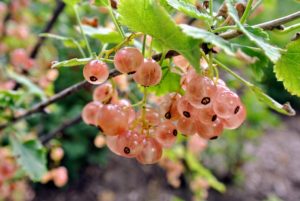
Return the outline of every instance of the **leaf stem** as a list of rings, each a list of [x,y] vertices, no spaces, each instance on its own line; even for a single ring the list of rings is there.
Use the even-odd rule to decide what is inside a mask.
[[[237,27],[235,26],[221,26],[223,27],[219,27],[217,28],[212,31],[213,33],[222,32],[232,29],[235,30],[237,30]]]
[[[83,57],[86,58],[87,57],[85,53],[81,47],[77,40],[73,39],[72,40],[72,41],[76,46],[80,52]]]
[[[145,58],[145,54],[146,42],[147,36],[145,33],[143,40],[142,53]]]
[[[209,0],[209,9],[211,17],[213,17],[213,0]]]
[[[251,9],[253,1],[254,0],[248,0],[248,3],[247,3],[245,11],[242,16],[240,20],[241,24],[244,24],[249,16]]]
[[[121,35],[124,40],[126,37],[124,32],[117,20],[111,5],[111,4],[110,0],[109,3],[110,5],[108,7],[109,13],[113,21],[113,22]]]
[[[289,33],[295,30],[300,29],[300,23],[299,23],[292,25],[283,29],[284,30],[276,30],[277,32],[287,34],[285,33]]]
[[[92,57],[92,51],[86,36],[83,30],[79,15],[78,9],[78,5],[74,5],[74,10],[76,17],[78,25],[79,25],[80,31],[83,37],[85,42],[90,56]]]

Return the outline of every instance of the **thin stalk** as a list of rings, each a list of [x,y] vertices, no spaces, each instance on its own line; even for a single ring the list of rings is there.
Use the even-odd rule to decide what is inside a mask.
[[[126,37],[124,32],[117,20],[113,10],[111,6],[111,2],[109,8],[108,6],[109,13],[113,21],[113,22],[121,35],[124,40]]]
[[[210,16],[213,17],[213,0],[209,0],[209,8]]]
[[[232,29],[235,30],[237,30],[237,27],[235,26],[222,26],[224,27],[219,27],[211,31],[214,33],[220,32],[224,32]]]
[[[254,5],[251,10],[251,13],[255,11],[260,5],[262,2],[262,0],[258,0]]]
[[[147,36],[145,33],[143,40],[142,53],[145,58],[145,54],[146,42]]]
[[[160,57],[159,65],[161,66],[162,65],[166,55],[167,51],[163,51],[162,54],[161,59]]]
[[[275,30],[280,33],[285,33],[283,34],[288,33],[289,33],[295,30],[300,29],[300,23],[299,23],[292,25],[283,29],[284,30]]]
[[[84,33],[80,19],[78,10],[78,6],[76,5],[74,5],[74,9],[76,17],[80,30],[81,33],[83,37],[87,47],[89,53],[92,58],[92,51],[86,36]]]
[[[80,52],[83,57],[86,58],[87,57],[85,53],[81,47],[77,40],[73,39],[72,40],[73,42],[76,46]]]
[[[253,1],[254,0],[248,0],[248,3],[247,3],[245,11],[242,16],[240,20],[240,21],[242,24],[245,23],[250,13]]]
[[[228,67],[216,59],[214,57],[213,61],[220,67],[227,72],[233,76],[238,80],[245,84],[246,86],[250,87],[250,88],[254,86],[254,85],[243,78],[234,72]]]

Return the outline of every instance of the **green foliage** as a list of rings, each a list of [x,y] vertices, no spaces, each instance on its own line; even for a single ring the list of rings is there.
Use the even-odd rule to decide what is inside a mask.
[[[148,87],[149,91],[154,93],[158,96],[164,95],[168,93],[175,92],[176,92],[181,89],[180,84],[181,75],[171,72],[169,68],[167,67],[163,67],[162,72],[162,77],[161,81],[158,85],[154,86]]]
[[[122,42],[122,37],[119,32],[113,31],[110,29],[102,27],[98,27],[96,28],[89,26],[83,25],[82,28],[83,28],[83,32],[87,35],[91,37],[99,40],[103,43],[118,43]]]
[[[234,56],[236,51],[233,44],[214,34],[205,30],[187,25],[184,24],[180,26],[186,34],[196,39],[200,39],[202,43],[203,42],[208,43],[215,45],[220,48],[224,50],[228,55]]]
[[[181,54],[190,62],[193,67],[199,71],[199,61],[200,57],[199,46],[199,42],[183,33],[182,31],[175,23],[164,8],[155,0],[142,0],[138,1],[132,0],[121,0],[118,6],[118,10],[120,14],[121,23],[129,27],[133,31],[142,32],[151,36],[157,39],[165,46],[170,49],[178,51]]]
[[[83,65],[87,64],[91,59],[92,58],[83,58],[81,59],[75,58],[72,59],[63,61],[54,63],[51,67],[52,68],[68,67],[71,67]]]
[[[109,4],[108,0],[95,0],[94,4],[97,6],[108,6]]]
[[[262,32],[258,29],[250,28],[245,28],[240,22],[237,12],[232,3],[234,1],[230,0],[226,0],[229,14],[232,18],[240,30],[241,31],[253,42],[263,50],[264,50],[264,52],[273,63],[276,63],[277,61],[280,57],[280,49],[269,44],[265,42],[263,38],[261,38],[262,34],[264,35],[266,34]]]
[[[208,14],[202,13],[198,10],[197,9],[193,4],[191,4],[189,0],[167,0],[168,4],[174,8],[175,9],[191,17],[192,17],[203,20],[210,22],[211,22],[211,18]]]
[[[17,158],[17,161],[21,167],[28,175],[33,181],[38,181],[42,179],[43,175],[47,172],[46,163],[46,151],[39,142],[40,141],[34,140],[29,140],[25,142],[22,142],[14,136],[10,136],[10,143],[11,143],[14,156]]]
[[[68,5],[73,6],[78,3],[82,1],[80,0],[64,0],[62,1]]]
[[[22,93],[14,91],[6,91],[0,90],[0,108],[12,108],[16,107],[18,102],[20,101],[22,94]]]
[[[279,81],[283,81],[283,85],[291,94],[295,95],[300,96],[300,45],[300,41],[298,38],[298,40],[290,42],[287,47],[287,51],[283,53],[281,58],[279,60],[274,67],[274,69],[276,76]]]

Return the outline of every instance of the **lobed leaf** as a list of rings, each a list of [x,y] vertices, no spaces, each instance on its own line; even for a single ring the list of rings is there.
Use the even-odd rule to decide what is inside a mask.
[[[120,16],[120,20],[122,24],[127,26],[133,31],[142,32],[155,38],[161,42],[165,46],[170,50],[174,50],[178,52],[186,58],[197,71],[200,71],[199,62],[200,58],[199,41],[189,36],[180,29],[169,15],[165,9],[160,5],[158,1],[154,0],[120,0],[118,5],[118,9]]]
[[[118,43],[122,42],[122,37],[119,32],[114,31],[110,29],[102,27],[95,28],[90,26],[84,25],[82,25],[83,31],[85,34],[91,37],[99,40],[103,43]]]

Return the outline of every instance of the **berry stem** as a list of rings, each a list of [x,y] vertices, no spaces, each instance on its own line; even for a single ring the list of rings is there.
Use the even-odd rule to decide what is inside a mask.
[[[108,7],[109,13],[113,21],[113,22],[121,35],[124,40],[126,37],[124,32],[122,28],[118,22],[115,15],[111,5],[111,3],[112,2],[108,1],[109,2],[109,6]]]
[[[143,42],[142,51],[143,56],[145,57],[145,53],[146,43],[147,36],[148,35],[144,34]]]
[[[90,45],[84,32],[82,26],[80,19],[78,8],[78,5],[74,5],[74,11],[76,16],[77,22],[79,26],[81,34],[83,37],[85,42],[90,56],[92,57],[92,51]]]
[[[140,133],[143,133],[143,130],[146,125],[145,119],[146,113],[146,109],[147,97],[148,93],[147,91],[147,87],[144,87],[144,96],[142,102],[142,114],[141,119],[143,123],[141,124],[143,124],[142,127],[142,132]]]
[[[275,30],[279,33],[283,33],[284,34],[289,33],[295,30],[300,29],[300,23],[299,23],[292,25],[283,29],[284,30]]]
[[[251,9],[253,1],[254,0],[248,0],[245,11],[244,12],[240,20],[241,23],[244,24],[249,16],[250,14]]]
[[[209,0],[209,8],[210,16],[213,17],[213,0]]]

